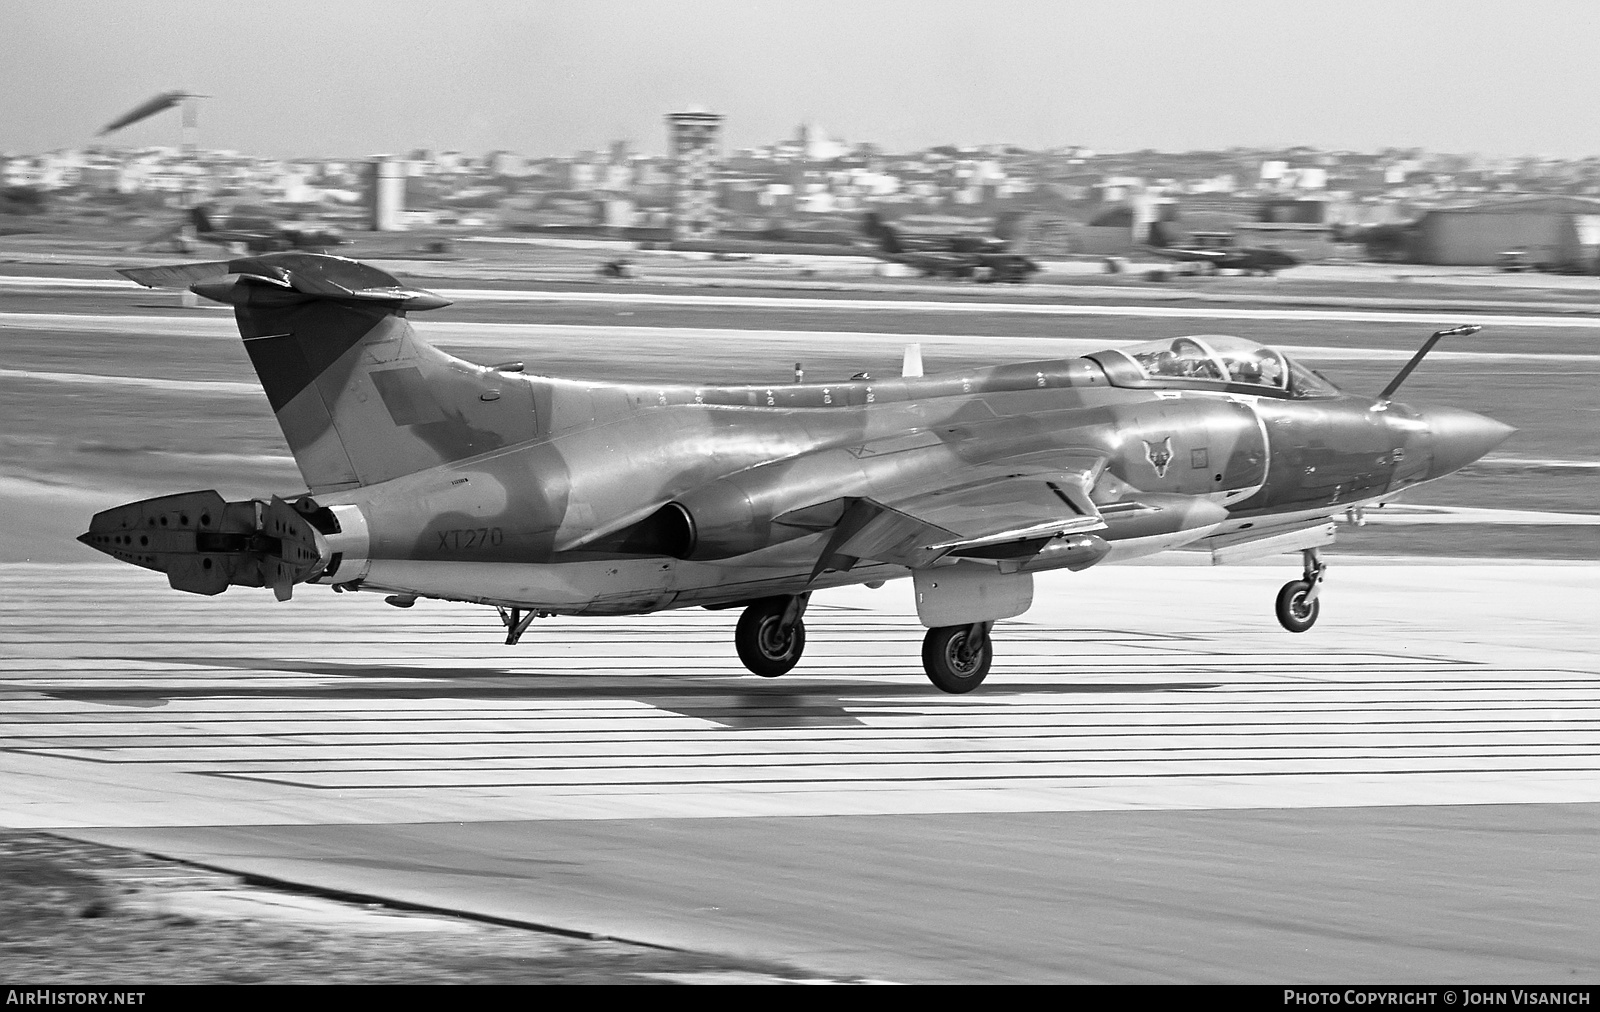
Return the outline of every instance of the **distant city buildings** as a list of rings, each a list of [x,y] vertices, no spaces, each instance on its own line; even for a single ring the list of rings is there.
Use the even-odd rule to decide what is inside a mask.
[[[723,154],[719,149],[720,115],[693,111],[667,116],[667,155],[643,155],[627,142],[560,157],[533,157],[502,149],[481,154],[417,149],[394,159],[389,186],[403,190],[394,224],[457,224],[475,227],[643,230],[685,238],[789,228],[852,231],[861,213],[872,208],[897,219],[909,230],[939,231],[1009,209],[1027,211],[1045,248],[1082,252],[1091,230],[1125,228],[1096,222],[1147,222],[1154,206],[1194,230],[1253,231],[1271,239],[1416,220],[1427,212],[1532,195],[1600,198],[1600,159],[1484,158],[1399,148],[1373,152],[1325,151],[1308,147],[1178,152],[1102,152],[1072,145],[1038,152],[1006,145],[942,146],[902,154],[836,137],[815,123],[802,123],[788,139]],[[369,158],[334,157],[275,159],[228,151],[93,146],[33,154],[0,154],[0,185],[43,194],[45,206],[176,206],[189,202],[294,205],[294,213],[359,222],[371,215]]]

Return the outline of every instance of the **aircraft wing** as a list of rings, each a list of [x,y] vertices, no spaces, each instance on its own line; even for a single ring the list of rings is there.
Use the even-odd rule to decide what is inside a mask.
[[[1158,247],[1150,247],[1150,252],[1161,257],[1178,261],[1221,262],[1229,257],[1229,252],[1220,250],[1186,249],[1180,248]]]
[[[205,234],[201,237],[220,243],[245,243],[277,238],[277,234],[260,231],[241,229],[215,229]]]
[[[970,256],[945,252],[914,250],[903,254],[906,260],[913,263],[937,266],[952,266],[972,262],[974,258]]]
[[[1028,559],[1056,536],[1104,529],[1107,525],[1086,493],[1104,462],[1098,457],[1057,459],[998,461],[967,470],[960,484],[934,490],[916,489],[902,495],[881,491],[874,497],[844,497],[783,514],[774,522],[804,529],[834,532],[812,575],[828,569],[848,569],[861,559],[920,568],[946,556],[997,559]]]

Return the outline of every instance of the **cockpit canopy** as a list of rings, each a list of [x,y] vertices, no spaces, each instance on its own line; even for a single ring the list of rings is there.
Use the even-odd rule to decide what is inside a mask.
[[[1321,376],[1274,349],[1243,338],[1226,335],[1196,335],[1139,344],[1089,355],[1103,367],[1114,386],[1185,389],[1221,389],[1259,395],[1303,399],[1339,396],[1338,388]]]

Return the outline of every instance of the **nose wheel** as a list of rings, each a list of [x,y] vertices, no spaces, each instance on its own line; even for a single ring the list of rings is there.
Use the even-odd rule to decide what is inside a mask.
[[[1301,633],[1308,630],[1316,623],[1320,610],[1319,594],[1327,565],[1321,561],[1317,548],[1303,551],[1304,568],[1302,580],[1288,582],[1281,588],[1276,600],[1276,614],[1279,622],[1287,630],[1294,633]]]
[[[741,661],[752,673],[765,677],[777,677],[790,671],[799,661],[805,645],[805,630],[802,616],[809,599],[809,594],[762,599],[748,606],[741,616],[735,631],[735,646]]]
[[[990,668],[993,657],[992,642],[989,633],[993,623],[982,622],[969,625],[936,627],[929,630],[925,637],[922,654],[925,670],[932,684],[944,692],[955,694],[970,692],[983,682]]]

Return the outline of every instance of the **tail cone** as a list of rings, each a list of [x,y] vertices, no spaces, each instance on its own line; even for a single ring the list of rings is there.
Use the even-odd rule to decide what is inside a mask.
[[[128,564],[165,573],[172,588],[204,595],[220,594],[231,585],[271,587],[279,600],[289,600],[293,585],[319,574],[328,555],[323,537],[293,505],[275,496],[269,503],[254,501],[227,503],[215,490],[171,495],[124,505],[95,515],[88,531],[76,540]]]

